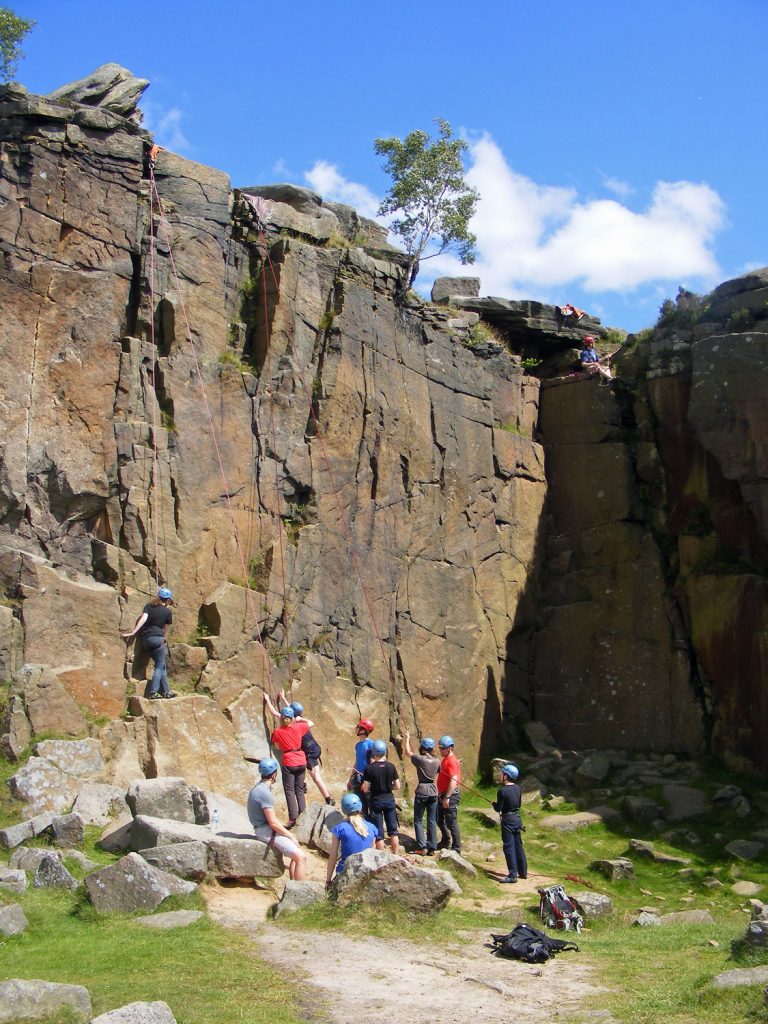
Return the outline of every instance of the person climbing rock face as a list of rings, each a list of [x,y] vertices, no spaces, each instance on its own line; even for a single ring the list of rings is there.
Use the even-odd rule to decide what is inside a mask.
[[[247,805],[247,813],[254,830],[254,837],[289,858],[289,878],[298,881],[303,880],[306,866],[306,855],[292,838],[289,832],[277,819],[274,809],[274,801],[272,789],[276,781],[279,766],[277,761],[271,757],[260,760],[258,767],[261,781],[250,790]]]
[[[306,770],[318,789],[327,805],[333,806],[334,802],[321,774],[321,762],[322,748],[309,730],[302,735],[301,747],[306,756]],[[281,689],[278,695],[281,707],[290,707],[294,713],[294,722],[309,721],[303,717],[304,709],[302,704],[298,701],[288,702],[285,692]],[[276,709],[271,701],[267,701],[270,711],[275,718],[280,718],[281,712]]]
[[[602,365],[602,359],[607,357],[600,357],[595,348],[595,340],[593,336],[587,335],[584,339],[584,349],[581,351],[579,359],[582,370],[588,374],[599,375],[606,379],[610,380],[614,377],[609,367]]]
[[[127,641],[137,635],[142,647],[153,660],[154,670],[149,686],[148,696],[150,700],[175,698],[176,694],[169,687],[166,662],[167,656],[167,631],[173,620],[170,608],[173,597],[170,589],[163,587],[158,590],[156,597],[146,604],[132,631],[121,635]]]
[[[458,822],[458,807],[460,800],[461,767],[454,751],[454,741],[451,736],[445,735],[438,740],[441,761],[436,781],[438,794],[437,825],[441,835],[437,849],[452,849],[458,853],[461,849],[461,840]]]
[[[493,805],[494,809],[500,814],[501,824],[502,844],[507,867],[508,876],[499,880],[503,883],[516,883],[518,878],[527,879],[527,861],[522,841],[523,824],[519,813],[522,795],[517,781],[519,774],[518,768],[510,763],[502,767],[502,786],[497,792],[497,798]]]
[[[362,791],[368,798],[369,804],[368,819],[376,826],[379,836],[383,837],[385,828],[390,841],[391,852],[396,855],[399,851],[399,827],[394,792],[400,789],[399,775],[395,766],[386,759],[388,745],[380,739],[373,742],[371,760],[363,774]],[[377,848],[383,849],[384,841],[382,837],[376,842]]]
[[[332,838],[326,874],[326,886],[330,885],[335,873],[339,875],[343,872],[347,858],[352,854],[360,852],[373,846],[379,835],[377,827],[363,817],[361,800],[355,793],[347,793],[341,799],[341,809],[346,819],[331,828]]]
[[[302,746],[302,738],[310,730],[314,723],[306,719],[296,721],[293,709],[288,705],[278,712],[267,693],[264,692],[264,703],[272,714],[279,716],[280,724],[272,734],[271,743],[282,751],[281,775],[289,816],[288,829],[292,828],[300,814],[304,811],[306,804],[306,785],[305,778],[307,763],[307,758]]]

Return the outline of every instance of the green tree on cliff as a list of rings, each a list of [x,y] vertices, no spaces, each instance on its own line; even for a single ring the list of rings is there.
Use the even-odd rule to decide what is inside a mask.
[[[379,138],[374,141],[375,153],[386,158],[385,168],[394,182],[379,207],[379,215],[402,214],[390,224],[390,230],[403,240],[409,259],[407,267],[406,288],[412,284],[418,273],[420,259],[433,257],[451,249],[456,251],[462,264],[474,263],[476,237],[469,229],[469,222],[474,213],[479,196],[477,191],[467,185],[464,176],[463,158],[468,146],[463,140],[453,138],[451,125],[445,119],[436,119],[438,137],[432,140],[427,132],[417,130],[410,132],[403,140],[396,138]],[[431,242],[436,251],[423,255]]]
[[[0,81],[6,82],[11,80],[16,72],[19,60],[23,55],[21,49],[21,44],[26,36],[35,25],[35,21],[17,16],[10,8],[0,7]]]

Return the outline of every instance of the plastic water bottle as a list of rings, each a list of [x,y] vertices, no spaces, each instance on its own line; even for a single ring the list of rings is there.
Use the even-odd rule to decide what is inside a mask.
[[[214,808],[211,815],[210,822],[210,828],[212,832],[216,832],[218,828],[219,822],[219,813],[218,808]]]

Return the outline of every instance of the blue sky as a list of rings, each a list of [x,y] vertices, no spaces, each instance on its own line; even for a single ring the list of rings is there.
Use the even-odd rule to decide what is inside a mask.
[[[27,40],[17,78],[32,91],[45,93],[112,60],[153,83],[141,103],[158,142],[197,161],[228,171],[235,187],[285,180],[313,186],[327,198],[350,202],[371,215],[388,184],[371,140],[431,127],[434,117],[444,117],[469,141],[468,177],[482,195],[475,226],[481,256],[473,268],[442,257],[425,263],[416,287],[426,290],[435,273],[456,272],[480,275],[481,293],[579,305],[611,325],[634,330],[654,323],[661,300],[682,285],[699,292],[768,261],[768,199],[766,195],[768,76],[766,72],[767,0],[644,0],[643,4],[585,0],[479,0],[474,6],[454,0],[376,3],[359,0],[218,0],[131,0],[9,0],[12,10],[39,23]]]

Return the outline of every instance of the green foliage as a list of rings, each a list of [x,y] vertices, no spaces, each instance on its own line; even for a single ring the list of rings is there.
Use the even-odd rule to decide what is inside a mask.
[[[177,431],[177,427],[173,415],[169,412],[165,410],[160,410],[160,419],[161,425],[168,433],[176,435]]]
[[[542,363],[542,359],[533,357],[522,359],[521,366],[526,369],[535,369]]]
[[[671,326],[674,322],[677,310],[676,306],[672,299],[666,298],[661,305],[659,311],[659,316],[656,323],[657,327]]]
[[[733,312],[728,319],[727,326],[730,330],[737,331],[743,331],[748,330],[754,325],[754,315],[752,310],[746,308],[742,308]]]
[[[325,311],[321,318],[318,326],[320,331],[327,331],[332,327],[335,317],[335,311],[330,309]]]
[[[26,36],[36,25],[35,20],[20,18],[10,8],[0,7],[0,81],[7,82],[11,80],[16,72],[19,60],[23,55],[21,45]]]
[[[253,374],[258,376],[258,373],[252,364],[242,359],[235,353],[228,349],[222,352],[218,358],[219,364],[233,367],[241,373]]]
[[[401,214],[391,223],[391,231],[401,238],[410,259],[407,286],[413,283],[420,259],[429,258],[451,249],[456,251],[462,264],[472,264],[476,257],[476,237],[469,229],[469,222],[474,214],[479,195],[477,191],[467,185],[464,176],[463,158],[468,146],[462,139],[453,139],[451,124],[440,118],[435,121],[439,136],[433,141],[428,133],[418,130],[410,132],[403,140],[396,138],[379,138],[374,141],[375,153],[386,158],[384,166],[393,183],[380,206],[379,215]],[[424,252],[431,241],[437,245],[437,251],[424,258]]]
[[[479,345],[491,343],[500,345],[506,348],[507,342],[506,337],[493,325],[481,320],[480,320],[469,329],[467,337],[464,343],[465,347],[473,349]]]

